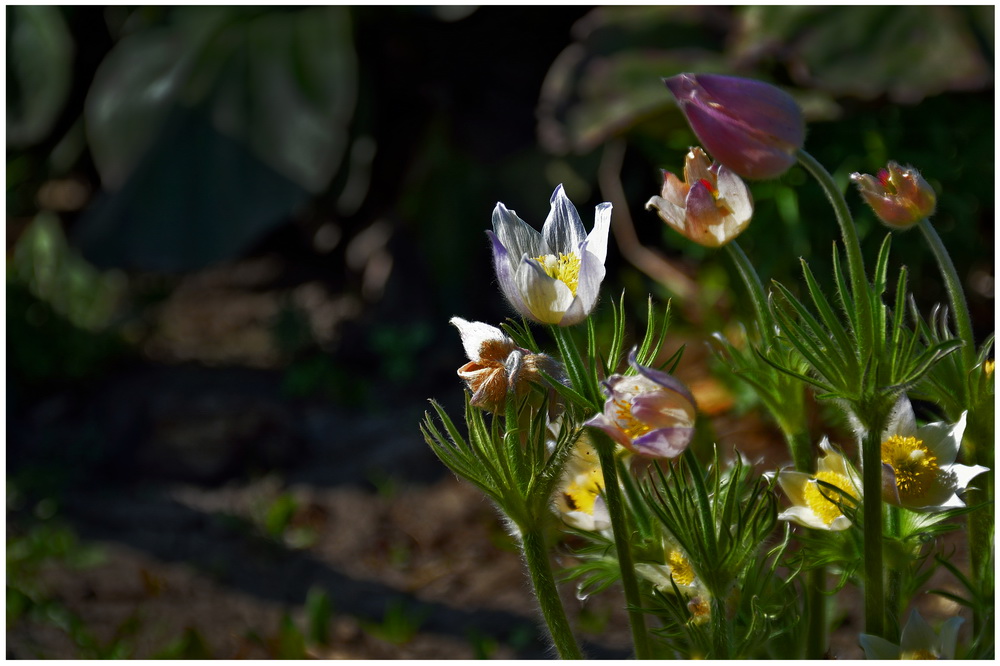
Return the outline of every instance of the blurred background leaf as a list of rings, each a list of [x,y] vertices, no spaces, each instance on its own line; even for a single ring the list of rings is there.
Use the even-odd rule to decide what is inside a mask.
[[[66,101],[69,92],[72,72],[73,44],[68,30],[58,8],[40,5],[24,5],[7,8],[6,56],[7,100],[6,113],[6,138],[8,146],[21,147],[28,146],[44,139],[53,126]]]

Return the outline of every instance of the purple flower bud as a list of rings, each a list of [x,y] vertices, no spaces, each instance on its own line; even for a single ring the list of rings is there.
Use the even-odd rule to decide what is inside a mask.
[[[752,179],[767,179],[779,176],[796,162],[796,152],[804,145],[805,125],[801,109],[790,95],[772,85],[754,80],[720,75],[687,73],[664,79],[665,84],[674,96],[699,140],[715,160],[740,176]]]

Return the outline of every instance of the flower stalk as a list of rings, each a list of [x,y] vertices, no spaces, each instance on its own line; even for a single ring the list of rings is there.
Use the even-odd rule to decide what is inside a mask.
[[[867,424],[868,428],[862,439],[861,459],[862,463],[864,583],[865,633],[884,638],[885,599],[884,595],[883,528],[882,494],[883,476],[881,454],[881,444],[883,425],[880,416]]]
[[[651,659],[651,652],[639,590],[631,548],[623,498],[619,484],[617,463],[614,453],[614,443],[608,435],[598,428],[591,428],[604,477],[604,491],[614,539],[628,614],[636,659]]]
[[[555,583],[547,548],[543,529],[538,525],[527,528],[522,534],[522,549],[534,591],[555,647],[561,659],[582,659],[582,654],[573,634]]]

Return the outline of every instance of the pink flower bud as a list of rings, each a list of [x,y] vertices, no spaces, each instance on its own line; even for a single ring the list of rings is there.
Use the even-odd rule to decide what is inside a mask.
[[[750,79],[710,74],[681,74],[664,80],[698,138],[715,160],[740,176],[752,179],[766,179],[780,176],[797,161],[796,152],[804,145],[805,125],[801,109],[791,96],[770,84]]]
[[[695,147],[686,155],[683,182],[672,173],[664,171],[664,181],[660,196],[654,196],[646,204],[646,209],[655,210],[668,225],[692,241],[707,247],[718,247],[727,243],[740,234],[750,222],[753,211],[753,202],[748,188],[738,176],[724,166],[710,163],[704,151]]]
[[[934,213],[936,202],[936,195],[931,187],[915,168],[909,167],[903,168],[899,164],[890,161],[887,169],[880,170],[877,177],[865,174],[853,173],[851,178],[857,186],[862,196],[882,222],[893,228],[905,229]]]

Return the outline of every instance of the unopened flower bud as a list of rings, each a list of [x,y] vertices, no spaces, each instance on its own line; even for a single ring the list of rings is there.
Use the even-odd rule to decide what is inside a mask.
[[[654,209],[665,222],[688,239],[707,247],[718,247],[727,243],[740,234],[749,224],[753,211],[752,199],[746,184],[734,173],[724,166],[710,163],[704,151],[695,146],[686,156],[683,182],[671,173],[663,171],[664,181],[660,196],[654,196],[646,204],[647,209]]]
[[[715,160],[740,176],[752,179],[767,179],[779,176],[797,161],[796,152],[804,145],[805,125],[801,109],[792,97],[775,86],[756,80],[712,74],[689,74],[685,73],[664,80],[699,140]]]
[[[851,174],[851,178],[857,186],[860,193],[882,222],[893,228],[904,229],[933,214],[936,204],[936,195],[931,187],[915,168],[909,167],[902,168],[898,163],[889,161],[887,169],[881,169],[876,176],[857,173]]]

